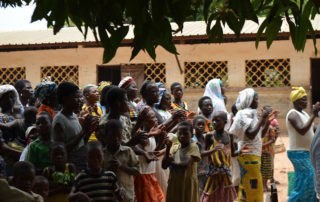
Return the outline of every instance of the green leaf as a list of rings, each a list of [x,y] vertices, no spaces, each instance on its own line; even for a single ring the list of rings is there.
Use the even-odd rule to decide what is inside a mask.
[[[223,30],[221,26],[220,19],[218,19],[212,29],[209,31],[208,36],[210,42],[222,42],[223,40]]]
[[[237,18],[233,12],[228,12],[226,17],[226,21],[229,27],[233,30],[237,37],[239,37],[244,24],[244,23],[243,19],[241,22],[241,19]]]
[[[281,17],[277,17],[273,19],[267,26],[265,34],[267,44],[267,48],[269,49],[272,43],[276,38],[281,28],[282,23],[282,19]]]
[[[318,52],[316,44],[317,40],[316,42],[316,35],[312,25],[310,21],[307,22],[307,27],[311,36],[311,38],[312,38],[315,51],[315,55],[317,55]]]
[[[269,19],[267,17],[260,26],[256,34],[256,40],[255,45],[257,49],[259,44],[260,38],[263,32],[268,24]]]
[[[205,21],[207,22],[209,10],[209,7],[212,1],[210,0],[205,0],[204,3],[203,13]]]

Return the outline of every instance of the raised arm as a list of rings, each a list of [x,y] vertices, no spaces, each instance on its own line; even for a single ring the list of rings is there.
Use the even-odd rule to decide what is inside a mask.
[[[313,105],[312,115],[310,117],[308,121],[304,124],[303,123],[298,114],[299,113],[294,111],[289,114],[288,119],[288,120],[295,130],[301,135],[305,135],[307,131],[311,128],[313,122],[317,115],[319,111],[319,105]]]
[[[256,126],[250,127],[245,131],[245,135],[250,139],[253,140],[256,136],[261,128],[265,123],[268,116],[270,112],[271,111],[263,110],[261,114],[261,116],[258,121],[255,125]]]

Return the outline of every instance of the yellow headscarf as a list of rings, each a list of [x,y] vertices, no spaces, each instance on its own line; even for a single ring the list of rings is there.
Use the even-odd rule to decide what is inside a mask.
[[[98,91],[100,95],[104,87],[111,85],[112,83],[108,81],[101,81],[99,84]]]
[[[302,87],[292,87],[292,90],[290,94],[290,98],[292,102],[295,102],[296,100],[300,99],[305,96],[307,96],[305,89]]]

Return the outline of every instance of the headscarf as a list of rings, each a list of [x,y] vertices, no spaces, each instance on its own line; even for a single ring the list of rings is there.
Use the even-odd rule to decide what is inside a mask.
[[[42,102],[54,92],[57,87],[57,84],[51,81],[44,81],[46,82],[42,82],[36,86],[35,91],[35,97],[39,99]]]
[[[100,95],[101,95],[103,88],[112,84],[111,82],[105,81],[101,81],[99,84],[98,89],[97,89]]]
[[[5,85],[1,85],[0,88],[0,100],[2,96],[2,95],[8,92],[13,91],[14,93],[15,98],[15,102],[14,107],[17,108],[21,109],[22,105],[19,99],[19,96],[17,91],[14,87],[14,86],[7,84]],[[1,112],[1,107],[0,110]]]
[[[156,85],[158,88],[162,85],[164,85],[164,83],[160,82],[156,82]]]
[[[292,90],[290,94],[290,98],[292,102],[294,102],[299,99],[300,99],[305,96],[307,96],[307,94],[304,88],[302,87],[292,87]]]
[[[250,107],[253,101],[254,95],[257,93],[251,88],[247,88],[241,91],[240,91],[235,104],[237,109],[240,110]]]
[[[162,98],[164,94],[167,90],[166,88],[159,88],[159,96],[158,101],[155,105],[155,109],[156,107],[158,109],[160,105]]]
[[[223,96],[221,92],[221,85],[222,83],[220,79],[211,79],[207,84],[205,88],[205,91],[203,96],[207,96],[211,98],[212,103],[213,107],[213,111],[211,115],[210,114],[210,119],[212,119],[214,112],[218,111],[222,111],[227,112],[224,101]]]
[[[134,79],[132,77],[128,76],[124,78],[120,81],[120,82],[118,86],[119,88],[123,88],[123,89],[127,88],[130,84],[134,82]]]

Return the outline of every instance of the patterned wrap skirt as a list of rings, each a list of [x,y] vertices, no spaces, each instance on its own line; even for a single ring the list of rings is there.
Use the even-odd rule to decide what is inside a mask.
[[[266,153],[262,153],[261,160],[261,170],[262,178],[265,180],[271,180],[273,176],[272,159],[272,154]]]
[[[263,202],[263,187],[261,171],[261,158],[262,157],[254,155],[247,154],[243,155],[239,155],[238,158],[240,169],[240,182],[238,194],[238,202]]]
[[[294,188],[291,193],[288,199],[288,202],[315,202],[316,200],[316,194],[314,186],[314,172],[310,158],[310,156],[309,151],[289,151],[288,149],[287,153],[288,157],[292,163],[294,167]]]

